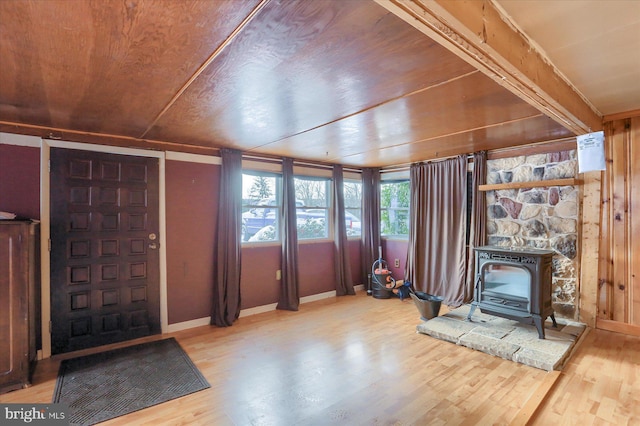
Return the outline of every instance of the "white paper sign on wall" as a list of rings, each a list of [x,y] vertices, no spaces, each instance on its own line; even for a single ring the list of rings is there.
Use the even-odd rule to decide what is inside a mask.
[[[578,159],[579,173],[594,171],[605,170],[604,137],[604,131],[600,131],[578,136],[577,139],[577,147]]]

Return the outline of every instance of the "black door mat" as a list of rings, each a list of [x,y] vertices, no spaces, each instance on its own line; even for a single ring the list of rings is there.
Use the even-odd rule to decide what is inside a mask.
[[[70,410],[70,424],[75,425],[92,425],[208,388],[210,385],[175,339],[171,338],[61,361],[53,398],[53,403],[66,403]]]

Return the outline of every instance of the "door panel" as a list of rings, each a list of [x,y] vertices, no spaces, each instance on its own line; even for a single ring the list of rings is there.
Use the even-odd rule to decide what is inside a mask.
[[[160,332],[158,221],[159,211],[158,159],[151,158],[53,148],[51,152],[51,278],[52,354],[60,353],[127,340]]]

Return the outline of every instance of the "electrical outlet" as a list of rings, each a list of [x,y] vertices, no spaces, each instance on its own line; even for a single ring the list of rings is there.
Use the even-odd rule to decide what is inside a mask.
[[[276,280],[281,280],[281,270],[277,270],[276,273]]]
[[[396,267],[400,267],[400,263],[399,259],[395,259],[394,262],[394,266]]]

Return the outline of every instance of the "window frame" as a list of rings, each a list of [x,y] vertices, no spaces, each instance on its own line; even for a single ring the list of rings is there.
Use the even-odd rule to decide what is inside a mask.
[[[327,241],[331,240],[334,232],[332,212],[334,208],[331,187],[332,180],[330,177],[320,176],[312,176],[304,174],[294,174],[294,180],[296,187],[296,225],[298,232],[298,242],[303,244],[307,243]],[[306,213],[310,210],[324,210],[325,214],[324,218],[325,222],[325,235],[321,237],[301,237],[298,213],[301,211]],[[319,182],[323,182],[325,186],[324,190],[325,198],[325,206],[307,206],[305,200],[299,197],[297,183],[298,180],[314,181]],[[298,207],[298,200],[302,201],[302,205]]]
[[[282,176],[280,173],[248,169],[243,169],[243,198],[241,217],[243,232],[241,238],[241,245],[251,245],[255,244],[260,245],[277,244],[281,244],[280,228],[279,224],[281,215],[280,213],[282,201]],[[248,219],[246,213],[258,209],[268,209],[274,211],[273,225],[275,232],[275,238],[267,240],[259,240],[249,241],[255,234],[268,225],[263,226],[249,237],[245,241],[246,230],[245,219]],[[273,198],[261,198],[255,203],[245,203],[244,190],[244,179],[245,175],[257,177],[275,178],[275,183],[274,194]],[[263,201],[273,199],[273,203],[264,204]],[[264,220],[272,212],[268,212],[263,215]]]
[[[362,180],[345,178],[343,181],[343,193],[345,193],[345,185],[352,184],[359,185],[360,188],[359,193],[360,203],[359,207],[347,207],[345,199],[345,207],[344,209],[346,218],[346,213],[350,213],[359,219],[360,225],[360,229],[358,233],[353,235],[348,235],[348,228],[347,231],[347,239],[352,240],[360,239],[362,236],[362,210],[363,206],[362,197]],[[359,216],[353,213],[354,210],[356,210],[360,213]]]

